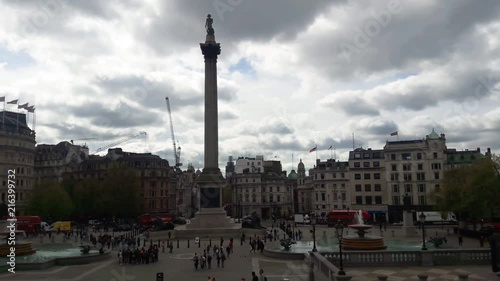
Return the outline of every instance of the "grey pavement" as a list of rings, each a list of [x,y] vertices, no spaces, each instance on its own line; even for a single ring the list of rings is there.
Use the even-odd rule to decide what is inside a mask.
[[[263,256],[259,253],[250,253],[250,248],[247,243],[240,247],[239,239],[235,239],[234,254],[226,261],[225,268],[214,267],[210,270],[195,270],[191,259],[195,252],[199,254],[203,253],[203,248],[194,247],[193,242],[188,249],[186,240],[181,240],[180,248],[176,248],[176,242],[173,254],[160,253],[160,259],[158,263],[143,265],[118,265],[116,251],[109,260],[92,264],[75,266],[57,266],[46,270],[36,271],[22,271],[15,274],[8,273],[0,274],[0,280],[78,281],[83,280],[108,281],[139,281],[156,280],[156,272],[163,272],[166,280],[207,280],[208,276],[212,276],[221,281],[239,280],[243,277],[251,281],[251,272],[263,269],[269,281],[280,280],[286,277],[292,281],[299,280],[303,281],[308,280],[309,270],[305,261],[289,261],[269,258]],[[467,272],[471,274],[469,280],[500,280],[491,271],[491,266],[460,266],[427,268],[423,267],[381,267],[355,268],[346,268],[347,273],[352,276],[352,281],[361,281],[376,280],[377,275],[384,274],[390,276],[389,280],[403,281],[408,280],[416,280],[416,274],[426,273],[430,276],[428,280],[457,280],[457,274],[461,272]],[[327,236],[334,236],[334,228],[317,227],[317,235],[322,236],[324,230]],[[399,228],[395,228],[395,237],[384,232],[385,239],[403,239],[402,232]],[[457,236],[450,233],[447,247],[458,247]],[[299,227],[305,235],[304,240],[311,240],[310,226]],[[478,247],[477,241],[464,238],[464,247]],[[320,281],[327,279],[316,270],[315,280]],[[207,240],[202,240],[202,246],[208,244]],[[378,228],[373,230],[374,234],[380,233]]]

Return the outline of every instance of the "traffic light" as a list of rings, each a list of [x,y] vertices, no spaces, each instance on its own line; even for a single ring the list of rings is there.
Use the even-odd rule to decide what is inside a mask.
[[[156,281],[164,281],[164,276],[163,272],[158,272],[156,275]]]

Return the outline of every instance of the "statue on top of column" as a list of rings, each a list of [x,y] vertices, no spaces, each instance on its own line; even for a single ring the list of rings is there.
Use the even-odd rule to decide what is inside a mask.
[[[214,35],[214,30],[212,26],[213,22],[213,19],[212,19],[210,14],[208,14],[207,17],[205,27],[207,31],[207,34],[210,35]]]

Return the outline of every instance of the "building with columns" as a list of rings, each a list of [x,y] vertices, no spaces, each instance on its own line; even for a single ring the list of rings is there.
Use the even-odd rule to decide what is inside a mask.
[[[21,215],[27,215],[26,206],[31,198],[34,181],[35,146],[36,142],[35,137],[35,133],[28,125],[26,121],[26,114],[4,111],[0,117],[0,146],[1,150],[0,157],[0,171],[1,183],[0,187],[1,201],[7,204],[12,203],[9,197],[9,175],[15,175],[11,178],[15,187],[15,202],[14,202],[16,214]]]
[[[303,214],[309,214],[313,212],[313,203],[312,199],[313,189],[313,182],[311,176],[306,176],[305,166],[301,158],[297,168],[297,187],[296,192],[297,196],[295,199],[297,203],[297,209],[298,209],[296,213]]]
[[[385,171],[384,150],[379,150],[358,148],[349,152],[349,177],[350,183],[351,204],[353,209],[360,209],[368,211],[371,214],[374,221],[385,221],[387,210],[388,197]]]

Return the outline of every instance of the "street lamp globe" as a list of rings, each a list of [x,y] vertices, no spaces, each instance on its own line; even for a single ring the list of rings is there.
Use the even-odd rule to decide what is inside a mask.
[[[343,233],[344,225],[340,222],[342,221],[338,220],[336,226],[335,224],[335,229],[337,237],[341,238],[343,237]]]

